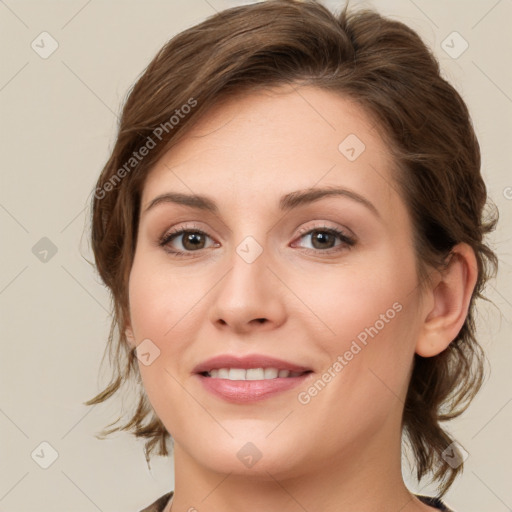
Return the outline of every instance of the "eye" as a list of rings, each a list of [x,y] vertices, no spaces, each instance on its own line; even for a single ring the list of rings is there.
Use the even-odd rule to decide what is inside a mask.
[[[340,230],[332,227],[320,226],[307,230],[304,229],[300,231],[301,235],[300,240],[309,239],[310,241],[309,247],[304,248],[308,250],[326,252],[336,252],[345,248],[355,245],[355,240]]]
[[[215,244],[207,245],[207,240],[213,240],[204,231],[197,229],[179,229],[179,228],[165,234],[159,242],[159,245],[165,248],[170,253],[178,256],[208,248]]]
[[[162,247],[170,254],[176,256],[189,256],[195,252],[199,253],[201,250],[220,246],[207,233],[195,227],[179,226],[164,234],[158,242],[158,245]],[[309,239],[309,246],[304,246],[303,244],[295,242],[290,246],[294,247],[302,247],[306,252],[323,253],[327,253],[338,252],[351,247],[357,243],[355,239],[337,228],[324,226],[316,226],[312,228],[299,230],[300,241]]]

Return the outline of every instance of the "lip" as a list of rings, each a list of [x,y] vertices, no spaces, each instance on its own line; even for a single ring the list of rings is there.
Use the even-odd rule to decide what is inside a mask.
[[[239,368],[243,369],[262,368],[274,368],[298,372],[311,371],[311,368],[276,358],[259,354],[255,354],[239,357],[228,354],[224,354],[210,358],[199,364],[193,369],[193,373],[199,374],[204,372],[208,372],[213,369],[226,368]]]
[[[196,366],[193,371],[205,389],[210,393],[228,402],[242,404],[266,399],[298,386],[313,375],[311,368],[276,358],[258,354],[248,355],[249,356],[238,357],[230,355],[220,355],[209,359]],[[260,368],[274,368],[298,372],[309,372],[296,377],[277,378],[265,380],[233,381],[234,380],[206,377],[203,373],[220,368],[239,368],[243,369]]]

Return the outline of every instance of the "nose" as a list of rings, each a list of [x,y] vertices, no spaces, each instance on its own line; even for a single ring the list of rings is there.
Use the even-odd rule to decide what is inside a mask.
[[[230,267],[213,291],[213,301],[210,313],[210,319],[218,329],[231,330],[237,334],[248,333],[252,331],[271,330],[283,324],[286,318],[285,291],[282,284],[276,276],[275,270],[268,267],[269,261],[265,249],[255,260],[249,263],[235,251],[230,260]]]

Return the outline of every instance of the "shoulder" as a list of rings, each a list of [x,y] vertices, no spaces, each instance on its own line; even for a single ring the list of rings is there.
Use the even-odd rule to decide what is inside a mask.
[[[169,501],[173,494],[173,491],[169,491],[171,492],[167,493],[159,498],[154,502],[150,505],[139,512],[162,512]]]
[[[425,496],[417,495],[415,496],[422,501],[422,502],[443,512],[454,512],[453,510],[449,508],[438,498],[429,497]]]

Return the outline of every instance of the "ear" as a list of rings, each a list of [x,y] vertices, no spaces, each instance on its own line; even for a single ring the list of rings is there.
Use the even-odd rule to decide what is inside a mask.
[[[442,271],[428,292],[428,296],[424,303],[428,304],[425,317],[416,346],[416,353],[423,357],[431,357],[443,352],[457,336],[465,321],[478,275],[477,261],[473,250],[467,243],[460,243],[452,249],[448,267]]]

